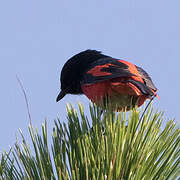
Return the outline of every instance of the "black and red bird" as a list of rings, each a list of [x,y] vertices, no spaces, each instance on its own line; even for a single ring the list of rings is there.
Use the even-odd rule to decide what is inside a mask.
[[[118,111],[126,109],[129,110],[131,107],[136,105],[141,106],[145,100],[157,95],[157,89],[154,85],[149,75],[141,68],[129,62],[111,57],[103,54],[101,52],[94,50],[86,50],[70,58],[64,65],[62,69],[60,78],[61,86],[61,90],[56,100],[57,102],[63,98],[67,94],[85,94],[90,100],[98,105],[102,105],[102,102],[106,102],[108,97],[108,103],[111,103],[111,107],[115,110]]]

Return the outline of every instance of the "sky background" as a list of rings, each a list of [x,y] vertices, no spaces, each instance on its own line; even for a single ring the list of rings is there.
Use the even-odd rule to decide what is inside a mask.
[[[51,133],[55,118],[59,117],[62,122],[66,122],[66,103],[72,103],[76,105],[79,101],[83,103],[86,113],[88,109],[89,100],[84,96],[78,96],[68,95],[60,102],[56,104],[55,100],[60,88],[59,79],[60,72],[63,65],[70,57],[81,51],[88,49],[92,49],[101,50],[104,54],[130,61],[146,70],[151,76],[155,85],[159,90],[160,100],[154,100],[153,104],[155,109],[165,111],[165,121],[175,118],[178,123],[180,123],[180,113],[179,105],[180,95],[179,91],[180,87],[180,77],[179,73],[180,59],[180,0],[171,1],[157,0],[146,1],[142,0],[113,0],[109,1],[105,0],[77,0],[73,1],[63,0],[54,0],[50,1],[42,0],[32,0],[30,1],[20,0],[14,1],[0,1],[0,80],[1,84],[0,97],[0,151],[6,150],[15,143],[17,133],[20,128],[26,138],[28,134],[27,128],[29,124],[27,111],[23,94],[17,81],[16,75],[20,78],[27,93],[33,125],[39,129],[42,124],[47,118],[49,137]]]

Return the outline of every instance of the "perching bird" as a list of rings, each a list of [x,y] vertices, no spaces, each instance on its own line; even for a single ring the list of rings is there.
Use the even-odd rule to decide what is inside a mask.
[[[61,86],[61,90],[56,100],[57,102],[63,98],[67,94],[84,94],[93,102],[100,106],[104,103],[108,101],[111,105],[112,109],[117,111],[124,110],[128,110],[136,105],[141,106],[145,100],[157,95],[157,90],[148,74],[141,68],[129,62],[111,57],[103,54],[101,52],[94,50],[86,50],[70,58],[64,65],[62,69],[60,78]]]

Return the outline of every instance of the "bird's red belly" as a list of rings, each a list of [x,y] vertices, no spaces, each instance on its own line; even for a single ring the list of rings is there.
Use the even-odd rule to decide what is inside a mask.
[[[86,84],[82,85],[82,89],[84,94],[93,102],[94,102],[100,106],[104,99],[108,94],[108,103],[110,100],[111,106],[114,110],[121,110],[127,108],[128,111],[132,105],[134,106],[137,102],[140,107],[148,97],[141,93],[141,92],[136,86],[131,83],[127,82],[125,84],[124,79],[125,78],[114,78],[116,79],[106,80],[108,81],[99,82],[91,84]]]

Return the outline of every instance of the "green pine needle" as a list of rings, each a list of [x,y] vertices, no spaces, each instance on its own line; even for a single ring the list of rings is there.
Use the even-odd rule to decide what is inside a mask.
[[[177,179],[180,175],[180,129],[175,122],[171,120],[167,122],[166,126],[162,129],[163,113],[155,112],[149,107],[143,118],[139,127],[137,128],[140,116],[140,112],[136,107],[128,113],[126,112],[115,113],[108,109],[102,113],[100,108],[90,104],[90,119],[84,113],[83,106],[79,103],[79,112],[71,105],[67,105],[67,114],[68,124],[63,123],[58,119],[55,123],[52,134],[52,144],[48,143],[47,127],[47,123],[43,124],[41,134],[30,125],[29,131],[32,142],[32,146],[27,143],[21,131],[22,143],[16,142],[14,148],[8,153],[2,153],[0,164],[0,179],[57,179],[61,180],[80,179],[86,180],[91,179],[123,180],[128,179],[136,180],[167,179]]]

